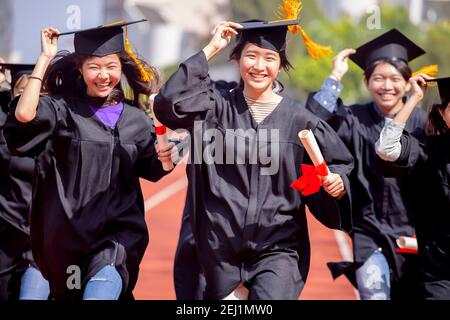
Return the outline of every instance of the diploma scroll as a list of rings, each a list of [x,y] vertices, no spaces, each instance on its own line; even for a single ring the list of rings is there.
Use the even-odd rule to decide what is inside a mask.
[[[329,170],[325,162],[316,140],[311,130],[305,130],[300,131],[298,135],[302,144],[304,147],[314,165],[302,164],[301,165],[302,176],[291,184],[291,187],[299,191],[302,195],[307,196],[319,192],[321,185],[321,177],[325,177],[329,175]]]
[[[303,129],[305,130],[300,131],[298,135],[301,142],[309,156],[315,167],[317,167],[324,164],[324,159],[321,152],[316,140],[311,130],[307,129]],[[327,167],[327,171],[329,174],[329,171]]]
[[[152,110],[153,116],[153,120],[155,127],[156,134],[158,143],[160,148],[166,148],[168,144],[168,139],[166,131],[166,127],[160,123],[158,119],[157,119],[153,110],[154,99],[156,95],[157,94],[153,94],[149,96],[149,103]],[[168,171],[172,170],[174,166],[172,161],[170,159],[168,160],[162,161],[161,160],[164,171]]]
[[[412,250],[418,250],[417,239],[413,237],[401,236],[396,241],[396,242],[399,247],[400,248]]]

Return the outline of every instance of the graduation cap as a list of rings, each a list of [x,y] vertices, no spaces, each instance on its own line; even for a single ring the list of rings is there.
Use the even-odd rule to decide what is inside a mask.
[[[441,104],[446,104],[450,102],[450,77],[445,77],[447,78],[441,78],[426,80],[426,82],[436,82],[438,86],[439,93],[441,100]]]
[[[250,42],[262,48],[272,50],[277,52],[284,51],[286,47],[286,39],[288,28],[286,27],[293,25],[298,25],[300,20],[290,20],[270,22],[261,20],[248,20],[239,23],[244,28],[237,30],[242,32],[240,32],[237,38],[237,42]]]
[[[92,28],[77,30],[61,33],[59,35],[65,35],[74,34],[74,43],[75,53],[82,55],[103,57],[107,55],[121,52],[125,50],[125,47],[123,35],[123,27],[133,24],[146,21],[146,19],[136,21],[128,22],[121,21]]]
[[[262,48],[273,50],[277,52],[285,50],[286,46],[286,38],[288,30],[295,34],[300,33],[305,43],[308,52],[311,57],[315,59],[331,54],[331,48],[328,46],[322,46],[313,42],[300,25],[299,15],[302,8],[302,4],[300,0],[284,0],[279,6],[276,15],[280,20],[271,21],[255,20],[249,20],[238,23],[244,28],[236,30],[240,33],[236,41],[248,41]]]
[[[30,75],[32,72],[35,66],[35,64],[28,64],[8,63],[0,63],[0,66],[2,66],[6,69],[10,70],[11,78],[11,87],[14,87],[15,84],[18,79],[23,75]]]
[[[97,27],[60,33],[60,36],[65,35],[74,34],[74,45],[75,53],[80,55],[101,57],[115,53],[119,53],[124,51],[128,53],[133,60],[139,67],[142,79],[145,81],[150,81],[153,77],[151,73],[143,67],[132,51],[128,38],[128,33],[127,26],[129,25],[147,21],[146,19],[139,20],[128,22],[122,20],[114,23],[102,25]],[[124,32],[123,27],[125,27],[125,40],[124,37]]]
[[[356,53],[350,56],[350,59],[360,67],[365,70],[371,63],[377,60],[384,59],[395,61],[403,61],[407,63],[424,54],[426,52],[395,28],[387,32],[357,48]]]

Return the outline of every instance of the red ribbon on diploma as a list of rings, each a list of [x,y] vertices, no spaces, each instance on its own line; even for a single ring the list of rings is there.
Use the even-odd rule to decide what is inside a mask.
[[[156,135],[164,135],[166,132],[166,127],[161,125],[162,126],[155,126],[155,131]]]
[[[418,255],[418,251],[417,249],[403,248],[396,248],[396,253],[414,254]],[[415,234],[410,237],[415,238],[416,238],[416,235]]]
[[[322,162],[320,165],[316,166],[305,164],[301,164],[302,176],[291,184],[291,187],[299,191],[304,196],[308,196],[312,194],[317,193],[320,189],[321,185],[321,181],[320,176],[328,176],[328,171],[327,166],[325,162]]]

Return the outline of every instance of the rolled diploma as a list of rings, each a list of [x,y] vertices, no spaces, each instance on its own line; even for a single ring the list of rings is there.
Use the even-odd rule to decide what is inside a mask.
[[[298,133],[299,138],[301,142],[309,156],[315,167],[325,162],[321,152],[316,140],[311,130],[307,129],[304,129]],[[328,172],[330,171],[327,168]]]
[[[158,127],[163,126],[156,117],[154,112],[153,109],[154,99],[156,95],[157,94],[153,94],[149,96],[149,100],[153,115],[153,120],[155,127]],[[157,140],[160,147],[160,148],[164,148],[167,147],[168,143],[168,139],[167,134],[157,134]],[[170,159],[165,161],[161,161],[162,163],[163,168],[165,171],[169,171],[173,169],[173,163]]]
[[[409,249],[414,250],[418,250],[417,239],[415,238],[404,236],[400,236],[396,241],[398,246],[401,248]]]

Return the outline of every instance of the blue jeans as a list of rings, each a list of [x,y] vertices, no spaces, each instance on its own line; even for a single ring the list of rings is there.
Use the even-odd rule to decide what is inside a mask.
[[[44,278],[39,270],[31,266],[29,266],[23,275],[21,281],[19,300],[47,300],[50,292],[49,285],[48,281]]]
[[[390,300],[390,272],[388,263],[386,258],[381,251],[381,249],[376,249],[373,253],[361,267],[356,270],[356,279],[361,300]]]
[[[86,285],[83,296],[83,300],[117,300],[119,297],[122,290],[122,280],[120,275],[115,267],[111,265],[106,265],[100,270],[92,277],[90,279]]]

